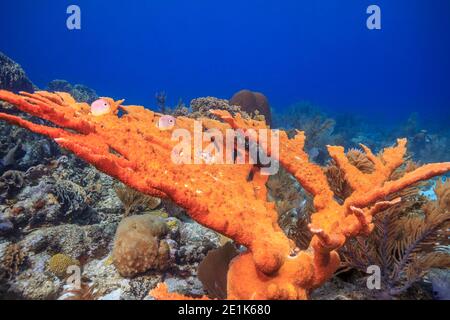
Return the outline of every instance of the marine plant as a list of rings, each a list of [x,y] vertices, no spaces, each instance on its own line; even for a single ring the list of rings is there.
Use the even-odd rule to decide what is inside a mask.
[[[0,265],[0,278],[4,277],[9,278],[20,272],[22,265],[26,262],[27,256],[25,252],[19,244],[15,243],[10,243],[7,247],[3,258]]]
[[[185,209],[194,220],[230,238],[248,248],[231,261],[227,279],[227,299],[307,299],[311,291],[330,279],[341,263],[338,251],[349,239],[362,235],[368,236],[374,227],[372,219],[375,214],[397,203],[400,199],[386,201],[387,197],[420,181],[444,174],[450,170],[450,162],[429,164],[420,167],[395,180],[388,180],[392,172],[404,163],[407,139],[399,139],[396,146],[384,149],[380,157],[376,157],[369,148],[362,146],[367,158],[375,164],[373,173],[363,173],[350,163],[342,146],[328,146],[328,153],[341,169],[353,192],[342,204],[336,200],[322,168],[309,160],[304,150],[305,134],[299,131],[290,139],[285,131],[272,132],[279,136],[280,145],[279,156],[274,158],[299,181],[303,188],[311,194],[316,212],[311,217],[309,228],[313,235],[307,250],[298,250],[282,231],[277,222],[278,217],[273,204],[267,201],[266,178],[258,171],[249,179],[249,172],[254,171],[253,165],[215,164],[177,164],[169,160],[177,141],[171,140],[171,131],[161,131],[155,126],[160,116],[140,106],[124,106],[110,98],[105,98],[111,106],[111,113],[100,117],[90,115],[89,104],[77,103],[69,94],[43,92],[15,94],[7,91],[0,91],[0,99],[15,105],[21,111],[51,122],[53,126],[36,124],[16,115],[0,113],[0,119],[50,137],[62,147],[72,151],[81,158],[133,188],[155,197],[170,198]],[[224,110],[215,112],[225,123],[209,119],[202,121],[203,129],[214,128],[221,130],[231,128],[245,131],[251,128],[266,128],[266,123],[242,119],[239,114],[234,117]],[[159,285],[151,294],[156,298],[183,298],[167,291],[166,285]],[[176,126],[192,133],[194,120],[179,116]],[[260,149],[272,156],[271,146],[261,144]],[[123,110],[123,116],[118,116],[118,109]]]

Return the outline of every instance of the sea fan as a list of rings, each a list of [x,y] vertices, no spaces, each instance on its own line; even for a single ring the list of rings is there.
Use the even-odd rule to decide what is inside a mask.
[[[430,268],[450,268],[450,255],[448,250],[450,233],[450,217],[449,213],[450,207],[450,181],[443,183],[439,181],[436,186],[435,191],[438,201],[427,201],[423,204],[424,199],[418,196],[417,188],[404,191],[402,195],[405,201],[379,214],[375,220],[375,230],[368,239],[358,238],[350,242],[340,250],[346,269],[353,268],[366,272],[368,265],[379,265],[382,275],[383,292],[391,296],[402,294],[425,275]],[[421,210],[417,211],[417,205],[422,203]]]

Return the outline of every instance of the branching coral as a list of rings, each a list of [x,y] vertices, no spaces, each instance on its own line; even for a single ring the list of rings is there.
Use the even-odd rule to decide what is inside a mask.
[[[285,132],[272,132],[280,138],[279,156],[274,152],[273,157],[285,167],[314,198],[315,213],[311,217],[310,230],[314,235],[307,250],[299,252],[277,224],[277,214],[272,203],[267,202],[266,177],[256,172],[251,180],[247,179],[254,166],[249,164],[180,164],[169,161],[178,141],[171,140],[171,131],[161,131],[155,126],[160,116],[139,106],[120,106],[121,103],[105,97],[112,107],[112,113],[101,117],[92,117],[87,104],[76,103],[69,94],[41,92],[18,95],[5,91],[0,91],[0,99],[15,105],[22,111],[52,122],[56,127],[35,124],[16,116],[0,113],[0,118],[38,133],[51,137],[61,146],[72,151],[81,158],[131,187],[152,196],[170,198],[185,209],[193,219],[247,247],[247,251],[233,259],[228,274],[227,299],[306,299],[311,290],[320,286],[332,276],[341,263],[336,250],[344,245],[347,239],[360,235],[368,235],[373,228],[371,216],[400,200],[385,201],[386,197],[415,183],[450,171],[450,163],[429,164],[419,168],[394,181],[387,181],[391,173],[402,164],[406,148],[406,140],[400,139],[397,146],[385,149],[381,158],[376,158],[367,147],[362,146],[367,156],[374,164],[374,172],[363,173],[350,163],[342,147],[327,147],[331,156],[344,173],[353,192],[341,205],[335,200],[325,175],[319,166],[309,161],[307,154],[303,150],[306,136],[300,131],[290,140]],[[207,118],[203,123],[204,129],[215,128],[222,131],[230,127],[235,129],[266,128],[265,123],[243,119],[238,115],[232,117],[227,111],[216,111],[226,124]],[[193,132],[194,120],[180,117],[176,121],[177,128]],[[157,298],[174,298],[163,285],[151,294]],[[260,148],[268,154],[272,155],[271,145],[260,144]],[[125,113],[121,117],[116,116],[120,108]],[[203,141],[203,147],[209,145],[211,141]]]

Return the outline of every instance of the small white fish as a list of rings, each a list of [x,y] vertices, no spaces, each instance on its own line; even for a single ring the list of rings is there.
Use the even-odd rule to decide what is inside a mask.
[[[176,123],[176,119],[172,116],[168,115],[164,115],[159,119],[157,127],[162,131],[169,130],[173,129]]]
[[[111,112],[111,107],[109,103],[109,102],[104,99],[98,99],[91,104],[91,114],[94,116],[101,116],[107,114]]]

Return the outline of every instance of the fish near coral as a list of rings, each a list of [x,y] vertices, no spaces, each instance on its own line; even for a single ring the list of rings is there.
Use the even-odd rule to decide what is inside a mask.
[[[107,114],[111,112],[111,107],[110,103],[106,100],[101,98],[95,101],[91,104],[91,114],[94,116],[101,116]]]
[[[176,123],[176,119],[172,116],[168,115],[163,115],[158,121],[157,127],[162,131],[172,130]]]

